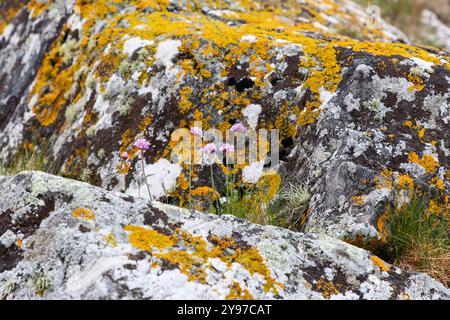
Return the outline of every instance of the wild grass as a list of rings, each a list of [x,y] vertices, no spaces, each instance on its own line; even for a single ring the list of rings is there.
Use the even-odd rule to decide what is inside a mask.
[[[41,171],[57,175],[60,174],[60,169],[56,161],[52,157],[48,142],[42,142],[39,144],[33,144],[33,146],[29,148],[19,148],[8,160],[0,158],[0,175],[7,176],[15,175],[23,171]]]
[[[246,186],[237,189],[234,183],[226,183],[225,188],[225,196],[218,204],[216,208],[216,213],[232,215],[261,225],[272,225],[293,230],[300,230],[306,219],[306,215],[309,205],[310,195],[305,185],[301,184],[294,184],[290,183],[287,187],[279,191],[277,195],[271,196],[264,191],[254,187]]]
[[[292,230],[302,231],[305,223],[308,217],[308,213],[309,203],[311,196],[306,185],[289,183],[287,187],[280,191],[276,199],[269,204],[268,211],[271,218],[271,224]]]
[[[427,273],[448,286],[450,285],[450,254],[449,221],[445,214],[438,214],[429,211],[429,202],[430,198],[415,190],[411,196],[409,203],[405,203],[401,205],[395,202],[391,205],[388,205],[386,213],[388,217],[388,245],[389,251],[395,264],[409,270]]]

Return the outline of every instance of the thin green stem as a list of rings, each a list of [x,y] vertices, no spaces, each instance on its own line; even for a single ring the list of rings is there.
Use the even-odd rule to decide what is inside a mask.
[[[215,189],[215,185],[214,181],[213,172],[212,164],[211,163],[210,168],[211,181],[213,192],[213,193],[212,197],[214,198],[215,194],[214,195]],[[213,199],[212,199],[211,204],[211,210],[212,212],[213,203]]]
[[[142,150],[141,151],[141,158],[142,170],[144,181],[147,187],[149,195],[151,201],[153,201],[153,197],[148,183],[146,174],[145,173],[145,169],[144,154]]]
[[[192,210],[192,201],[191,197],[192,198],[191,194],[192,186],[192,167],[193,163],[189,164],[189,197],[188,195],[189,199],[189,209]]]

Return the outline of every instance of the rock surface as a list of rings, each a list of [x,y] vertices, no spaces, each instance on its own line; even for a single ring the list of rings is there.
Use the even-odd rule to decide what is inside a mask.
[[[377,221],[390,192],[379,180],[388,172],[389,178],[396,179],[400,176],[425,185],[434,184],[448,191],[449,149],[450,57],[443,52],[404,44],[407,40],[399,31],[381,21],[373,22],[364,10],[350,1],[285,1],[281,2],[213,1],[191,1],[183,6],[176,1],[48,1],[44,4],[37,1],[7,1],[2,4],[8,14],[1,25],[0,59],[0,156],[9,159],[18,147],[26,149],[46,145],[65,176],[83,180],[102,187],[136,196],[146,194],[145,187],[139,184],[138,159],[133,143],[137,137],[146,137],[152,145],[146,155],[146,172],[168,172],[150,177],[150,185],[154,194],[161,196],[166,190],[182,204],[187,198],[186,178],[189,167],[167,161],[174,155],[175,146],[169,137],[178,128],[189,128],[195,120],[202,121],[205,129],[213,127],[223,130],[238,122],[257,124],[257,129],[280,128],[282,144],[280,174],[294,170],[283,183],[293,178],[307,184],[313,194],[308,227],[315,231],[325,231],[337,237],[380,237]],[[192,182],[195,189],[210,185],[208,169],[199,169]],[[258,110],[258,114],[248,115],[249,110]],[[121,157],[127,151],[127,160]]]
[[[385,202],[393,200],[393,189],[411,189],[418,183],[437,195],[439,202],[430,201],[430,212],[449,215],[450,165],[450,55],[437,49],[414,46],[399,31],[379,20],[376,29],[364,10],[349,1],[319,0],[271,2],[227,1],[191,1],[181,6],[178,1],[80,1],[7,1],[3,2],[0,28],[0,158],[10,159],[16,150],[47,147],[64,175],[85,181],[108,190],[125,192],[128,196],[113,194],[84,184],[38,174],[25,174],[1,180],[0,267],[3,296],[10,298],[212,298],[236,297],[277,298],[449,299],[448,290],[425,275],[405,273],[378,260],[369,253],[323,235],[297,234],[276,228],[255,226],[233,218],[192,213],[135,198],[147,194],[140,180],[138,154],[133,142],[140,137],[148,138],[151,145],[145,160],[152,193],[159,197],[167,191],[182,205],[187,199],[186,177],[190,167],[168,161],[177,153],[170,135],[178,128],[190,128],[195,121],[202,121],[204,129],[215,127],[223,131],[238,122],[261,129],[279,128],[281,136],[281,163],[274,175],[283,177],[283,183],[304,183],[312,194],[305,231],[340,238],[383,238]],[[211,185],[208,168],[197,168],[193,189]],[[217,176],[224,168],[216,167]]]
[[[111,192],[80,182],[37,172],[25,172],[13,177],[0,177],[0,283],[0,297],[6,299],[220,299],[224,298],[293,299],[450,299],[450,290],[424,274],[410,273],[389,265],[369,252],[324,235],[294,233],[284,229],[254,225],[230,216],[213,216]]]

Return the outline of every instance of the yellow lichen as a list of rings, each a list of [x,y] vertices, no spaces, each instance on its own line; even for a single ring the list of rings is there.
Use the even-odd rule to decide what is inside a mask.
[[[419,165],[424,168],[426,172],[430,173],[434,173],[439,166],[439,162],[436,160],[434,156],[427,154],[423,155],[423,156],[420,160],[419,156],[414,152],[410,152],[412,153],[409,153],[408,158],[411,163],[415,163]]]
[[[281,138],[296,136],[299,128],[316,122],[320,115],[324,97],[335,93],[342,80],[342,62],[338,57],[343,50],[362,52],[375,57],[387,57],[394,65],[402,58],[418,58],[436,65],[450,67],[450,58],[437,56],[422,48],[400,43],[385,42],[391,38],[389,34],[365,24],[351,16],[344,7],[332,1],[300,1],[288,0],[278,3],[266,3],[262,6],[247,0],[236,1],[240,10],[224,11],[222,19],[217,19],[204,14],[197,9],[206,3],[217,10],[230,9],[227,1],[190,1],[179,11],[174,12],[171,4],[165,0],[120,1],[116,0],[77,0],[75,13],[83,20],[77,40],[71,38],[71,24],[67,23],[42,62],[29,97],[30,101],[38,98],[32,108],[41,126],[52,126],[69,105],[75,104],[86,95],[90,80],[98,94],[104,94],[107,81],[118,72],[122,63],[130,58],[123,50],[126,39],[136,37],[154,42],[146,46],[138,83],[146,85],[159,70],[155,66],[155,52],[160,42],[169,39],[177,39],[182,43],[179,48],[181,59],[173,60],[176,82],[173,88],[174,100],[187,122],[196,119],[211,127],[211,120],[218,111],[223,111],[223,120],[213,125],[223,130],[234,120],[241,116],[241,109],[262,98],[270,81],[267,77],[275,67],[270,63],[272,50],[289,42],[301,45],[303,51],[298,67],[307,69],[306,79],[292,79],[303,90],[308,90],[307,100],[300,104],[285,101],[276,106],[276,119],[266,120],[265,127],[280,129]],[[255,81],[252,89],[241,92],[219,80],[213,82],[216,70],[222,79],[226,79],[244,56],[248,58],[247,76]],[[144,132],[151,123],[151,116],[147,115],[138,125],[123,132],[119,152],[128,151],[130,160],[134,158],[136,151],[130,144],[140,132]],[[83,143],[67,160],[65,172],[76,176],[85,165],[90,146]],[[331,30],[342,30],[342,26],[326,19],[327,14],[348,23],[367,41],[352,40]],[[98,118],[93,110],[86,110],[80,134],[82,139],[92,132]],[[421,159],[411,156],[409,161],[418,163],[430,172],[434,172],[438,164],[432,156],[426,155]],[[425,83],[419,75],[407,74],[413,92],[424,90]],[[28,10],[35,16],[48,9],[52,2],[48,2],[44,5],[38,1],[31,1]],[[213,70],[204,62],[216,59],[223,69]],[[392,179],[379,179],[378,187],[392,187]],[[128,174],[129,166],[126,162],[119,164],[118,171],[123,174]],[[309,21],[298,21],[297,17],[308,11]],[[423,139],[426,133],[425,128],[417,128],[418,138]],[[255,40],[251,42],[241,40],[245,35],[252,35]],[[164,156],[174,146],[170,144],[161,152]],[[181,190],[186,190],[186,180],[180,179]],[[327,31],[317,26],[316,22],[328,26]],[[122,76],[128,80],[133,73],[125,72]],[[96,25],[101,19],[103,28],[99,31]],[[380,69],[388,62],[380,61]],[[235,24],[229,21],[239,21],[243,23]],[[202,86],[190,85],[197,82]],[[123,10],[124,5],[130,9]]]
[[[139,226],[135,226],[127,225],[124,229],[129,232],[131,232],[129,236],[130,243],[135,247],[145,251],[150,251],[154,248],[161,249],[159,250],[165,249],[174,245],[174,242],[172,238],[161,233],[157,231],[145,228]]]
[[[370,256],[370,260],[371,260],[373,264],[380,268],[380,270],[384,272],[388,272],[391,270],[391,266],[384,262],[383,260],[376,256]]]
[[[157,231],[137,226],[126,226],[125,230],[132,233],[129,234],[130,243],[138,249],[151,252],[153,257],[159,260],[152,262],[152,267],[156,267],[168,264],[175,266],[192,281],[206,282],[207,269],[213,267],[208,263],[208,259],[215,258],[219,259],[230,268],[232,263],[237,263],[250,272],[251,275],[258,274],[264,278],[264,282],[263,287],[265,291],[276,294],[283,286],[272,278],[271,273],[264,260],[257,249],[253,247],[238,248],[234,249],[236,244],[234,240],[230,238],[221,238],[213,235],[209,237],[209,243],[201,237],[192,235],[184,231],[178,230],[170,236],[162,234]],[[234,254],[230,256],[227,252],[231,249],[234,250]],[[244,291],[247,289],[242,289],[244,293],[243,297],[248,298]],[[234,290],[237,288],[233,286],[230,290]],[[179,248],[180,244],[184,248]]]
[[[237,282],[233,282],[233,284],[228,295],[224,298],[227,300],[253,300],[255,299],[250,293],[247,289],[242,289],[239,283]]]
[[[95,218],[95,214],[93,210],[85,208],[83,208],[79,207],[81,208],[76,208],[72,213],[72,215],[73,217],[82,219],[87,220],[92,220]]]
[[[391,170],[387,169],[383,169],[381,173],[377,176],[375,177],[374,181],[376,185],[377,188],[380,189],[385,188],[392,189],[393,183],[393,178],[394,172]]]
[[[319,290],[326,299],[330,299],[332,295],[336,295],[340,293],[339,291],[333,283],[333,282],[328,281],[321,279],[317,281],[316,286],[317,290]]]
[[[389,215],[385,212],[384,211],[377,219],[377,228],[381,242],[385,242],[388,240],[389,234],[389,230],[387,224],[389,217]]]
[[[435,177],[431,179],[430,184],[434,185],[435,186],[439,189],[441,190],[445,190],[445,184],[443,180],[438,178],[439,177]]]
[[[398,176],[397,185],[400,189],[408,189],[412,190],[414,186],[414,181],[410,176],[405,174],[402,174]]]

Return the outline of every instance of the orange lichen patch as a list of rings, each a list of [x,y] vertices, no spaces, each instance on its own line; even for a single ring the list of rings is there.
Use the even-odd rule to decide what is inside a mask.
[[[189,183],[188,179],[186,179],[185,173],[181,173],[178,179],[177,183],[179,187],[183,190],[187,190],[189,187]]]
[[[144,132],[148,127],[151,124],[152,120],[152,116],[153,115],[149,114],[140,122],[138,127],[141,132]]]
[[[250,272],[251,275],[257,273],[264,277],[265,282],[264,287],[265,291],[270,292],[277,293],[279,288],[283,288],[283,285],[279,284],[271,277],[271,273],[264,260],[257,249],[252,247],[239,248],[235,249],[237,245],[233,239],[229,238],[221,238],[211,235],[209,243],[201,237],[192,235],[179,229],[173,234],[169,236],[162,234],[157,231],[137,226],[126,226],[125,230],[131,232],[130,237],[130,243],[135,247],[141,250],[150,251],[155,259],[160,259],[153,262],[152,267],[155,267],[169,264],[175,266],[192,281],[206,282],[207,269],[212,267],[208,260],[214,258],[219,259],[229,267],[234,263],[237,263]],[[232,256],[227,253],[230,249],[235,251]],[[245,291],[238,291],[240,295],[243,292],[245,296]],[[179,248],[180,244],[184,249]]]
[[[426,154],[420,159],[418,155],[414,152],[410,152],[408,156],[409,161],[417,164],[424,168],[426,172],[430,173],[434,173],[439,166],[439,162],[436,160],[434,156],[427,154]]]
[[[33,18],[38,16],[45,10],[49,8],[54,1],[53,0],[43,1],[30,0],[28,4],[28,9],[31,13],[31,17],[33,17]]]
[[[385,263],[383,260],[376,256],[370,256],[370,259],[374,265],[378,266],[381,270],[381,271],[385,272],[389,272],[391,270],[391,266]]]
[[[123,162],[118,165],[117,169],[120,174],[128,174],[130,170],[131,166],[130,163],[126,162]]]
[[[420,139],[424,139],[422,138],[425,136],[426,130],[427,129],[423,128],[416,122],[416,124],[409,120],[408,120],[404,122],[404,125],[418,132],[417,133],[417,134]]]
[[[201,186],[203,187],[199,187],[192,189],[188,195],[188,199],[193,203],[193,209],[201,211],[212,209],[214,202],[219,199],[220,195],[217,191],[210,187],[206,186]]]
[[[271,278],[270,271],[264,262],[262,257],[259,252],[256,248],[242,249],[238,248],[232,257],[232,261],[240,264],[252,274],[257,273],[263,275],[266,281],[264,288],[266,292],[276,287],[274,286],[278,283],[273,279]]]
[[[330,299],[332,295],[336,295],[340,293],[339,291],[333,283],[334,282],[327,281],[323,279],[321,279],[317,281],[316,286],[317,290],[321,292],[324,298],[329,299]]]
[[[191,191],[191,195],[195,197],[195,196],[202,197],[211,197],[212,199],[216,199],[218,195],[216,191],[213,189],[209,187],[205,186],[201,187],[199,187],[194,189]]]
[[[22,248],[23,244],[23,240],[20,239],[16,241],[16,244],[18,248]]]
[[[242,289],[239,283],[237,282],[233,282],[233,284],[228,295],[224,298],[227,300],[255,300],[255,299],[250,293],[247,289]]]
[[[438,178],[439,177],[435,177],[430,180],[430,184],[435,186],[436,187],[441,190],[445,190],[445,185],[444,181]]]
[[[266,172],[261,176],[256,185],[258,192],[261,192],[266,203],[270,201],[278,192],[280,188],[281,184],[281,179],[280,175],[273,170],[269,170],[271,171]]]
[[[414,181],[410,176],[405,174],[402,174],[398,176],[397,182],[397,186],[401,189],[408,189],[412,190],[414,186]]]
[[[76,208],[72,213],[72,215],[73,217],[82,219],[87,220],[92,220],[95,218],[95,214],[93,210],[85,208],[83,208],[79,207],[81,208]]]
[[[425,85],[423,79],[419,76],[411,74],[410,73],[407,77],[407,78],[412,84],[409,89],[411,92],[418,91],[422,91],[425,87]]]
[[[426,216],[429,217],[430,215],[441,216],[446,218],[447,220],[450,216],[450,211],[449,196],[445,196],[444,198],[439,201],[437,200],[430,200],[428,207],[426,211]]]
[[[193,105],[191,101],[190,102],[190,98],[193,92],[193,89],[190,87],[186,86],[182,88],[181,88],[179,94],[180,92],[180,98],[179,107],[182,113],[185,113],[189,111],[193,108]]]
[[[38,102],[33,107],[33,111],[36,115],[37,120],[44,126],[47,126],[53,124],[57,117],[59,112],[66,103],[67,101],[65,94],[67,92],[71,89],[74,82],[74,74],[76,70],[74,67],[64,68],[65,60],[60,48],[57,46],[47,53],[38,72],[36,79],[37,79],[36,83],[30,93],[30,100],[35,94],[39,97]],[[57,42],[62,43],[68,31],[67,30],[62,32]]]
[[[384,169],[379,175],[375,177],[374,181],[378,189],[389,188],[387,189],[392,189],[393,181],[393,177],[394,173],[393,171],[388,169]]]
[[[418,136],[421,140],[425,135],[426,130],[425,128],[421,128],[423,129],[420,129],[418,133]]]
[[[353,51],[358,51],[367,53],[372,54],[376,56],[381,56],[392,57],[399,56],[405,58],[418,58],[428,62],[431,62],[437,65],[443,65],[441,58],[436,56],[421,48],[410,45],[398,43],[370,42],[366,41],[362,42],[354,40],[348,41],[342,41],[339,43],[343,46],[350,46]]]
[[[387,223],[389,218],[389,216],[385,211],[384,213],[380,215],[377,219],[377,228],[381,242],[385,242],[387,241],[389,236],[389,232]]]
[[[403,124],[408,127],[413,128],[413,122],[409,120],[408,120],[403,123]]]
[[[314,96],[305,110],[301,114],[298,125],[313,123],[318,115],[317,107],[321,104],[320,90],[334,92],[341,80],[340,66],[336,58],[338,48],[349,47],[356,51],[364,51],[377,55],[410,57],[415,56],[425,60],[440,63],[440,59],[421,49],[400,44],[374,43],[364,43],[352,40],[336,41],[317,40],[304,34],[317,33],[331,39],[339,36],[325,32],[309,23],[292,23],[285,19],[279,19],[277,13],[284,16],[306,11],[312,13],[315,20],[328,24],[321,14],[336,14],[342,10],[336,8],[331,11],[318,7],[316,3],[299,4],[290,0],[290,11],[286,11],[279,4],[275,4],[275,11],[269,10],[267,6],[255,8],[246,1],[240,1],[241,5],[249,10],[257,10],[258,14],[251,12],[232,12],[228,18],[246,21],[246,23],[238,26],[230,26],[225,22],[210,18],[196,12],[190,13],[187,19],[179,14],[167,11],[168,1],[125,1],[137,9],[120,15],[120,9],[124,2],[115,0],[85,1],[78,0],[76,4],[80,10],[76,10],[85,21],[79,43],[81,50],[76,56],[76,63],[64,70],[68,71],[68,75],[58,75],[61,67],[57,61],[48,71],[48,63],[44,62],[42,69],[50,72],[53,80],[69,80],[62,83],[62,88],[51,88],[51,95],[44,100],[54,100],[57,96],[56,106],[40,103],[42,108],[57,112],[62,102],[61,94],[67,91],[74,71],[86,66],[90,69],[95,67],[95,75],[103,82],[107,81],[117,70],[119,64],[126,56],[121,53],[125,36],[153,40],[159,36],[183,38],[180,50],[191,53],[195,50],[202,48],[200,53],[209,58],[213,56],[219,57],[225,47],[229,53],[223,58],[227,63],[227,68],[235,63],[245,53],[250,59],[249,73],[256,78],[257,85],[262,87],[266,84],[259,80],[273,68],[267,63],[269,48],[280,44],[273,40],[277,38],[304,45],[306,55],[301,65],[312,70],[305,84],[305,89],[310,89]],[[192,63],[194,59],[184,59],[180,63],[186,75],[208,78],[213,74],[201,64],[196,68]],[[190,87],[181,87],[179,108],[184,112],[192,109]],[[103,18],[107,22],[103,30],[98,34],[93,34],[95,23]],[[54,121],[54,114],[51,112],[40,117],[45,126]],[[360,25],[366,35],[377,35],[380,39],[380,31]],[[255,36],[256,41],[252,43],[239,40],[248,33]],[[210,4],[215,8],[227,8],[228,4],[216,1]],[[350,16],[346,13],[341,17],[347,21]],[[100,63],[96,65],[96,60],[91,57],[100,57]],[[105,53],[105,48],[114,43],[112,48]],[[45,87],[38,84],[36,92]],[[353,24],[360,24],[357,20],[351,19]],[[196,5],[187,11],[196,11]],[[123,27],[123,21],[127,21],[128,26]],[[149,67],[153,63],[153,59],[149,59]],[[334,3],[330,2],[329,7],[334,7]],[[279,33],[280,27],[285,32]],[[381,39],[389,39],[387,35]],[[311,11],[312,7],[318,12]],[[42,79],[42,72],[38,79]]]
[[[0,13],[0,36],[3,32],[3,31],[8,24],[14,19],[17,13],[21,8],[21,5],[18,3],[12,3],[11,6],[1,12]]]
[[[135,247],[141,250],[146,251],[151,251],[155,248],[162,250],[172,246],[175,244],[172,238],[161,233],[157,231],[137,226],[126,225],[124,228],[125,231],[132,232],[129,236],[130,243]]]

